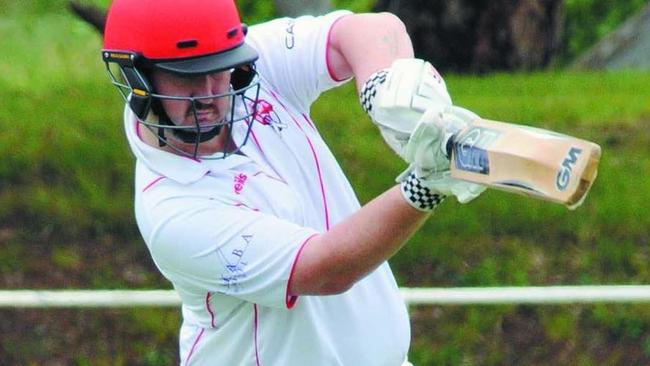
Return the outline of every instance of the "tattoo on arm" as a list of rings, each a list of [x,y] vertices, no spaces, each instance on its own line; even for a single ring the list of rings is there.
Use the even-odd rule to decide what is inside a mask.
[[[399,54],[399,42],[397,34],[394,33],[396,32],[391,32],[384,34],[381,38],[381,43],[383,44],[391,57],[400,55]]]

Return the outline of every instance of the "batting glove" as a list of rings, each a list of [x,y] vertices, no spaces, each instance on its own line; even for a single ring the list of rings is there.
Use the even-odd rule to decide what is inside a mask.
[[[403,149],[404,159],[410,164],[409,168],[398,177],[397,181],[402,183],[402,192],[407,201],[416,208],[425,211],[433,210],[438,203],[446,196],[454,195],[460,203],[467,203],[480,195],[487,187],[476,184],[452,178],[449,170],[450,162],[447,153],[447,143],[452,136],[465,127],[479,116],[472,112],[458,107],[452,107],[446,113],[434,108],[428,109],[418,122],[416,127]]]
[[[378,127],[382,136],[387,143],[400,157],[404,157],[403,150],[420,119],[426,110],[433,108],[441,112],[448,111],[453,105],[444,80],[430,63],[420,59],[399,59],[394,62],[390,68],[381,70],[370,76],[362,88],[360,94],[360,101],[363,108]]]

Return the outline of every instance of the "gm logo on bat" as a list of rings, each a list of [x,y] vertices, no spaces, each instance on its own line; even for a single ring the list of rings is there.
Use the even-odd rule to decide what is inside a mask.
[[[571,179],[573,168],[576,164],[579,157],[582,153],[581,149],[573,147],[570,150],[567,155],[563,161],[559,171],[556,178],[556,187],[558,191],[562,191],[566,190]]]

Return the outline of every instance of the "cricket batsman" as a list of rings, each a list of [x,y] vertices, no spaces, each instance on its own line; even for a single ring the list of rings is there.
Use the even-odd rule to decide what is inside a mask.
[[[402,22],[389,13],[361,14],[339,11],[322,16],[277,19],[248,28],[242,24],[234,0],[114,0],[108,12],[102,56],[112,81],[125,99],[124,130],[136,161],[135,184],[135,214],[141,234],[159,271],[171,282],[181,298],[183,319],[179,337],[181,365],[236,366],[406,366],[410,339],[409,317],[387,260],[397,252],[446,196],[454,195],[463,204],[477,197],[485,187],[452,179],[444,149],[445,139],[469,120],[454,107],[443,80],[430,63],[414,58],[411,42]],[[316,127],[333,121],[312,121],[309,108],[322,92],[353,79],[357,85],[361,106],[379,128],[380,134],[408,167],[395,186],[361,207],[351,186]],[[355,136],[337,136],[354,145]]]

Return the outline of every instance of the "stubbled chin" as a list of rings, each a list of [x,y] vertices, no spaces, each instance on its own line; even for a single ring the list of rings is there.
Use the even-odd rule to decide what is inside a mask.
[[[223,151],[225,146],[224,142],[226,139],[224,136],[225,129],[223,129],[220,134],[207,141],[200,143],[198,149],[198,156],[205,156],[214,154]],[[190,155],[194,155],[195,143],[185,143],[175,138],[168,138],[168,142],[181,150],[186,153]]]
[[[202,132],[208,131],[213,128],[215,124],[223,123],[223,118],[220,118],[216,115],[211,115],[207,117],[200,117],[198,122],[201,127]],[[195,119],[192,116],[190,119],[186,120],[183,126],[190,127],[196,127]]]

